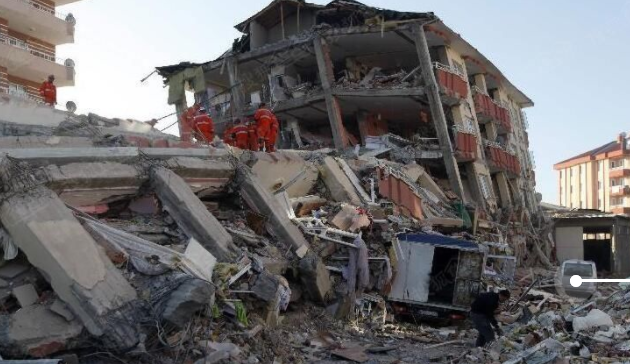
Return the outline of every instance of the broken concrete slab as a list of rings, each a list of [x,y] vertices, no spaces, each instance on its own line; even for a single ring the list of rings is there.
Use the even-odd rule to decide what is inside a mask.
[[[305,197],[293,198],[290,200],[293,210],[294,208],[296,216],[302,216],[309,215],[312,211],[317,210],[321,207],[327,204],[327,200],[318,196],[303,196]]]
[[[303,257],[309,249],[309,245],[301,232],[289,219],[285,209],[283,209],[279,202],[250,170],[246,165],[239,169],[239,179],[243,181],[240,185],[241,195],[249,207],[257,213],[267,217],[267,228],[271,234],[275,236],[282,241],[292,246],[293,250],[298,257]]]
[[[60,351],[71,349],[81,340],[83,326],[77,320],[69,322],[63,318],[49,311],[45,306],[35,305],[21,309],[12,315],[0,316],[0,349],[4,355],[19,357],[29,356],[37,358],[44,358]]]
[[[197,158],[185,157],[176,157],[168,160],[165,166],[184,179],[189,185],[193,191],[201,197],[211,196],[223,193],[227,184],[234,178],[235,174],[234,166],[227,161],[221,160],[206,160]]]
[[[432,193],[443,201],[448,201],[447,197],[437,183],[433,179],[426,171],[422,166],[415,164],[409,164],[402,167],[402,172],[412,181],[419,184],[419,186],[426,189]]]
[[[229,156],[229,152],[225,149],[208,148],[141,148],[139,151],[144,155],[152,159],[165,160],[177,157],[185,157],[207,159],[214,159],[225,158]]]
[[[28,271],[31,268],[27,265],[16,261],[12,261],[0,267],[0,278],[5,278],[3,279],[11,280],[24,273]]]
[[[12,293],[14,297],[15,297],[22,308],[34,305],[39,299],[39,295],[32,284],[28,284],[13,288]]]
[[[193,192],[185,181],[174,172],[162,167],[158,167],[151,172],[151,182],[159,199],[162,203],[164,208],[188,236],[194,238],[199,242],[220,261],[227,262],[234,260],[238,249],[234,244],[231,236],[213,215],[209,212],[201,201]]]
[[[64,302],[59,299],[55,299],[52,305],[48,307],[50,311],[51,311],[62,317],[68,321],[70,321],[74,320],[75,316]]]
[[[311,251],[299,262],[299,270],[301,281],[305,289],[304,294],[310,299],[315,302],[322,303],[326,303],[328,299],[332,287],[330,278],[330,274],[326,267],[319,257],[315,253]]]
[[[192,278],[185,281],[175,290],[171,293],[164,307],[162,314],[162,318],[169,323],[180,329],[184,329],[195,313],[207,308],[211,307],[213,303],[214,289],[212,285],[202,280]]]
[[[331,221],[331,224],[342,230],[352,232],[356,232],[370,225],[370,220],[367,213],[360,213],[356,207],[345,204],[343,204],[341,210],[334,217]]]
[[[31,148],[9,149],[2,150],[0,154],[4,154],[16,159],[27,162],[32,166],[37,167],[37,166],[60,165],[75,163],[108,162],[118,162],[123,163],[136,161],[139,156],[139,152],[138,148],[128,147],[118,147],[116,148]]]
[[[59,136],[40,136],[30,135],[28,136],[4,136],[0,137],[0,149],[31,148],[56,148],[79,147],[93,147],[94,143],[91,138],[81,137]]]
[[[275,191],[281,188],[286,188],[289,197],[301,197],[307,195],[315,185],[319,176],[319,172],[316,167],[308,163],[296,153],[288,152],[266,153],[255,153],[256,162],[252,167],[252,171],[260,180],[263,185],[271,191]]]
[[[118,350],[125,350],[135,346],[138,340],[135,324],[135,319],[138,314],[135,307],[136,292],[125,279],[61,200],[50,190],[41,186],[30,190],[28,195],[14,195],[5,199],[0,207],[0,218],[4,226],[20,249],[27,255],[29,262],[42,271],[59,297],[67,303],[92,335],[102,340],[105,347]]]
[[[320,171],[325,184],[330,192],[332,198],[337,202],[345,202],[350,203],[356,206],[360,206],[362,203],[361,199],[356,192],[352,183],[345,173],[333,157],[326,157],[320,167]]]
[[[94,163],[73,163],[59,166],[55,165],[46,166],[45,170],[49,179],[48,187],[55,191],[63,201],[75,207],[86,206],[95,206],[126,198],[137,194],[140,187],[145,181],[140,172],[136,167],[119,163],[107,162],[96,162]]]

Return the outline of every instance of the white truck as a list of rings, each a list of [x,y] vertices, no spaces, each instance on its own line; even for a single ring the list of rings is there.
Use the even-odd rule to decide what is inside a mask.
[[[584,279],[597,279],[597,273],[596,264],[591,261],[587,261],[574,259],[572,260],[567,260],[563,262],[556,278],[556,284],[560,284],[562,286],[557,288],[557,290],[563,290],[567,295],[582,298],[588,298],[596,291],[596,287],[595,283],[589,282],[584,282],[578,287],[574,287],[569,283],[572,276],[577,275]]]
[[[388,299],[395,315],[428,318],[440,320],[454,320],[466,318],[472,302],[481,289],[485,255],[479,245],[473,242],[461,240],[439,235],[425,234],[400,234],[392,241],[396,259],[396,271]]]

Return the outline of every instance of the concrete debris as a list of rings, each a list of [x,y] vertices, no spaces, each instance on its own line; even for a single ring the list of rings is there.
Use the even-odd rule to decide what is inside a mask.
[[[203,310],[212,307],[214,299],[214,290],[212,285],[199,279],[191,279],[185,281],[170,294],[165,304],[161,315],[164,320],[170,324],[180,329],[184,329],[194,315]]]
[[[39,295],[32,284],[25,285],[13,288],[12,293],[17,300],[21,307],[26,307],[34,305],[38,301]]]
[[[331,157],[325,157],[320,168],[322,178],[328,189],[328,191],[335,202],[346,202],[356,206],[361,206],[362,202],[349,178],[346,175],[335,159]]]

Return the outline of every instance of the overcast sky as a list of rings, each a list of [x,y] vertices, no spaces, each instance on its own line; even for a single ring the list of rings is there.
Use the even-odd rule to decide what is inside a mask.
[[[613,140],[620,131],[630,131],[625,119],[629,101],[630,73],[627,69],[630,56],[630,2],[619,0],[596,1],[576,0],[530,0],[526,1],[484,0],[365,0],[368,5],[408,11],[432,11],[497,65],[507,77],[537,104],[527,111],[530,123],[530,143],[536,157],[538,189],[545,201],[557,203],[557,177],[552,164]],[[167,94],[160,78],[154,75],[145,83],[139,82],[156,67],[186,61],[201,62],[216,58],[226,50],[239,35],[233,26],[264,7],[270,1],[264,0],[219,1],[215,0],[85,0],[60,8],[64,12],[72,12],[77,20],[76,44],[59,47],[58,56],[75,60],[77,75],[76,87],[59,89],[60,106],[69,100],[75,101],[81,113],[93,112],[109,117],[133,118],[143,120],[160,117],[173,112],[174,108],[166,104]],[[161,121],[158,127],[165,127],[174,122],[174,116]]]

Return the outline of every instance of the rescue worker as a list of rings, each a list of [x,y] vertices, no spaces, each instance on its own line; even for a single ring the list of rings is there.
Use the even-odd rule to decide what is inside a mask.
[[[48,80],[43,82],[39,90],[40,94],[43,98],[45,103],[53,107],[57,104],[57,92],[55,84],[54,86],[55,76],[53,75],[48,76]]]
[[[180,133],[180,139],[185,142],[189,142],[193,133],[195,129],[193,120],[196,115],[201,107],[202,106],[196,103],[194,105],[188,108],[181,114],[180,119],[181,128]]]
[[[476,347],[482,347],[495,340],[495,335],[494,330],[501,337],[502,332],[494,315],[499,313],[499,308],[500,304],[510,299],[510,292],[507,290],[503,290],[498,293],[490,292],[480,294],[474,301],[471,306],[471,311],[470,316],[475,328],[479,333],[476,342]]]
[[[270,152],[275,152],[275,146],[277,141],[277,137],[279,132],[279,123],[278,119],[274,115],[271,126],[270,130],[268,146],[267,147],[267,151]]]
[[[259,151],[260,147],[258,141],[258,137],[256,121],[251,120],[248,124],[249,149],[252,151]]]
[[[225,145],[234,146],[233,131],[233,126],[230,122],[230,124],[227,124],[224,130],[223,135],[223,141]]]
[[[271,132],[271,126],[275,117],[275,115],[267,108],[265,103],[261,103],[259,107],[254,116],[255,121],[256,119],[257,127],[258,141],[261,148],[268,149],[270,140],[269,140]]]
[[[235,146],[240,149],[244,150],[248,149],[249,145],[249,134],[247,126],[244,125],[240,119],[236,119],[234,128],[232,129],[233,137],[235,141]]]
[[[194,130],[196,134],[196,138],[203,141],[208,144],[212,142],[214,138],[214,124],[212,119],[207,113],[205,108],[201,107],[197,113],[193,118],[192,124]]]

